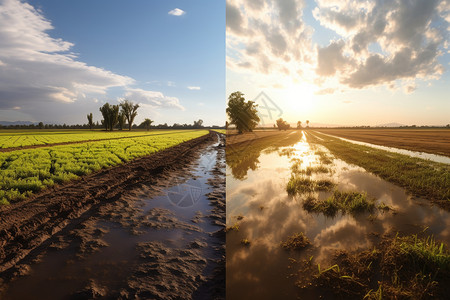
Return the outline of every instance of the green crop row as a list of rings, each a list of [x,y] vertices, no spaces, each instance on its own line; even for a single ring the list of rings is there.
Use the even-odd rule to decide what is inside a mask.
[[[32,194],[56,183],[62,183],[99,170],[108,167],[123,163],[142,156],[148,155],[183,142],[207,134],[207,130],[193,130],[189,131],[168,131],[164,134],[124,139],[109,140],[40,148],[0,153],[0,204],[6,204],[24,199]]]
[[[131,131],[115,131],[111,132],[101,131],[73,130],[49,131],[33,130],[13,131],[10,130],[6,131],[0,132],[0,148],[7,148],[40,145],[46,145],[58,143],[65,143],[83,141],[115,139],[120,138],[142,136],[164,134],[168,132],[175,132],[172,130]],[[177,132],[185,132],[182,130],[177,130]]]

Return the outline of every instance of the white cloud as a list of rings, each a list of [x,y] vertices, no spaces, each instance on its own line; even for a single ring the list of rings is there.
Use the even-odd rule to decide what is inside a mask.
[[[315,51],[311,41],[312,29],[303,22],[303,10],[306,4],[304,0],[259,0],[257,3],[249,0],[230,0],[226,2],[227,52],[227,68],[239,73],[262,75],[272,78],[272,84],[284,84],[287,77],[293,81],[298,80],[301,73],[304,77],[312,78],[309,74],[314,74],[313,55]]]
[[[11,110],[17,107],[22,107],[23,112],[33,114],[44,103],[52,102],[73,103],[89,94],[105,94],[109,87],[122,87],[134,83],[133,78],[122,76],[94,66],[90,66],[83,62],[79,61],[73,53],[69,52],[73,44],[64,40],[51,37],[47,31],[53,28],[50,22],[37,10],[29,4],[18,0],[2,0],[0,4],[0,62],[0,110]]]
[[[169,15],[177,16],[181,16],[185,14],[185,11],[182,10],[178,8],[176,8],[168,12]]]
[[[126,93],[124,94],[124,98],[130,100],[134,102],[146,104],[151,106],[155,108],[175,108],[181,110],[186,110],[179,102],[179,98],[166,96],[162,93],[157,91],[149,91],[141,89],[136,89],[128,88]]]
[[[187,88],[190,90],[199,90],[202,89],[198,86],[188,86]]]
[[[320,87],[319,95],[341,90],[359,89],[380,85],[390,86],[394,83],[402,87],[405,92],[412,92],[410,85],[411,80],[429,81],[439,78],[445,70],[438,58],[448,52],[449,45],[447,41],[449,35],[450,5],[449,1],[427,0],[406,1],[398,0],[389,1],[341,0],[316,0],[317,7],[313,11],[313,15],[322,26],[337,33],[337,38],[324,45],[313,44],[312,35],[314,30],[303,21],[303,10],[309,8],[303,0],[260,0],[256,2],[251,0],[229,0],[226,5],[227,13],[227,59],[226,64],[228,69],[234,72],[258,78],[265,75],[267,82],[277,83],[305,81],[316,84]]]
[[[375,85],[382,85],[391,86],[395,81],[399,81],[406,93],[410,93],[416,89],[408,85],[409,81],[416,78],[426,80],[437,79],[443,72],[443,67],[438,60],[448,33],[448,24],[445,20],[448,14],[443,6],[436,0],[400,1],[325,1],[320,0],[317,7],[314,11],[314,15],[321,25],[338,33],[341,37],[339,48],[332,42],[327,47],[318,49],[318,67],[316,71],[317,75],[324,76],[337,75],[340,84],[359,89]],[[369,45],[376,45],[379,51],[370,50]],[[330,50],[323,54],[324,49]]]

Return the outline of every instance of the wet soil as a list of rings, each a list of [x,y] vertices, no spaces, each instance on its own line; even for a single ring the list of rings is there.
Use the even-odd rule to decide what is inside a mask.
[[[292,130],[287,131],[271,130],[255,130],[252,132],[246,132],[242,134],[239,134],[233,131],[228,131],[227,134],[227,146],[231,146],[234,147],[238,146],[242,146],[243,143],[250,143],[255,140],[262,139],[270,137],[281,137],[286,135],[286,132],[292,132]]]
[[[224,138],[214,132],[206,136],[195,139],[146,157],[87,176],[78,181],[55,187],[25,201],[0,209],[0,282],[2,299],[21,299],[31,297],[37,293],[45,299],[91,299],[95,298],[146,299],[223,299],[225,294],[224,280],[225,276],[225,199]]]

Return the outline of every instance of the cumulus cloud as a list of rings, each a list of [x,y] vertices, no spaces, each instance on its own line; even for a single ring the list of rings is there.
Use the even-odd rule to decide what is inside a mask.
[[[309,81],[320,86],[319,94],[345,89],[358,89],[383,85],[388,87],[394,84],[401,86],[406,93],[414,90],[408,87],[412,81],[419,80],[427,81],[439,78],[445,70],[438,57],[449,52],[449,43],[450,1],[422,0],[365,1],[361,0],[315,0],[317,6],[313,9],[313,16],[321,26],[336,33],[336,37],[327,44],[316,44],[312,38],[314,29],[306,24],[303,18],[303,10],[308,8],[303,0],[257,0],[228,0],[227,5],[227,67],[235,72],[261,74],[275,78]]]
[[[182,10],[178,8],[176,8],[168,12],[169,15],[177,16],[181,16],[185,14],[185,11]]]
[[[179,102],[179,98],[166,96],[162,93],[157,91],[149,91],[141,89],[135,88],[129,88],[125,94],[124,93],[124,98],[135,102],[149,105],[156,108],[174,108],[184,110],[184,108]]]
[[[444,71],[443,66],[439,63],[438,58],[443,52],[448,31],[448,10],[436,0],[398,1],[326,1],[320,0],[317,7],[314,11],[314,15],[321,25],[338,33],[342,38],[339,42],[339,47],[335,42],[331,42],[327,47],[318,49],[318,65],[316,71],[317,75],[322,76],[338,75],[340,84],[359,89],[377,85],[384,85],[389,86],[398,80],[405,86],[411,79],[421,79],[426,80],[438,78]],[[412,92],[412,88],[404,88],[407,93]],[[352,63],[352,67],[348,68],[348,63]]]
[[[188,86],[187,88],[190,90],[199,90],[202,88],[198,86]]]
[[[85,97],[87,93],[105,94],[108,88],[128,85],[134,82],[132,78],[115,74],[109,71],[80,62],[74,54],[69,52],[73,44],[61,39],[53,38],[46,32],[53,28],[50,22],[44,18],[40,12],[27,3],[16,0],[2,0],[0,4],[0,62],[0,110],[7,110],[19,107],[32,111],[37,106],[44,102],[59,102],[70,103]]]
[[[235,71],[252,72],[274,76],[282,74],[294,77],[298,77],[299,72],[303,74],[313,70],[310,61],[314,52],[311,42],[312,29],[306,26],[302,19],[305,0],[279,0],[275,1],[267,0],[252,1],[248,0],[231,0],[226,3],[227,45],[227,67]]]
[[[98,112],[98,97],[107,95],[108,89],[116,86],[126,89],[136,81],[128,76],[122,76],[101,68],[89,65],[79,60],[77,56],[70,51],[74,44],[59,38],[54,38],[47,32],[53,28],[51,22],[44,17],[41,12],[28,3],[17,0],[0,0],[0,118],[8,118],[12,115],[33,120],[52,122],[75,122],[80,118],[70,119],[75,113],[82,116],[87,112]],[[180,108],[179,99],[155,95],[153,103],[156,107],[160,100],[161,106]]]

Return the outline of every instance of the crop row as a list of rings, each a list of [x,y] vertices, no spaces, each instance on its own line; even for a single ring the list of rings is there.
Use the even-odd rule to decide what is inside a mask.
[[[40,145],[45,145],[59,143],[65,143],[83,141],[111,139],[129,137],[162,134],[173,131],[164,130],[146,131],[116,131],[112,132],[98,131],[74,130],[70,131],[24,131],[12,132],[9,129],[8,132],[0,132],[0,148],[7,148]],[[183,132],[181,129],[176,132]]]
[[[123,163],[142,156],[148,155],[183,142],[207,134],[207,130],[192,130],[194,131],[168,132],[164,134],[124,139],[109,140],[32,149],[14,151],[0,154],[0,205],[24,199],[32,194],[56,183],[62,183],[104,168]]]

